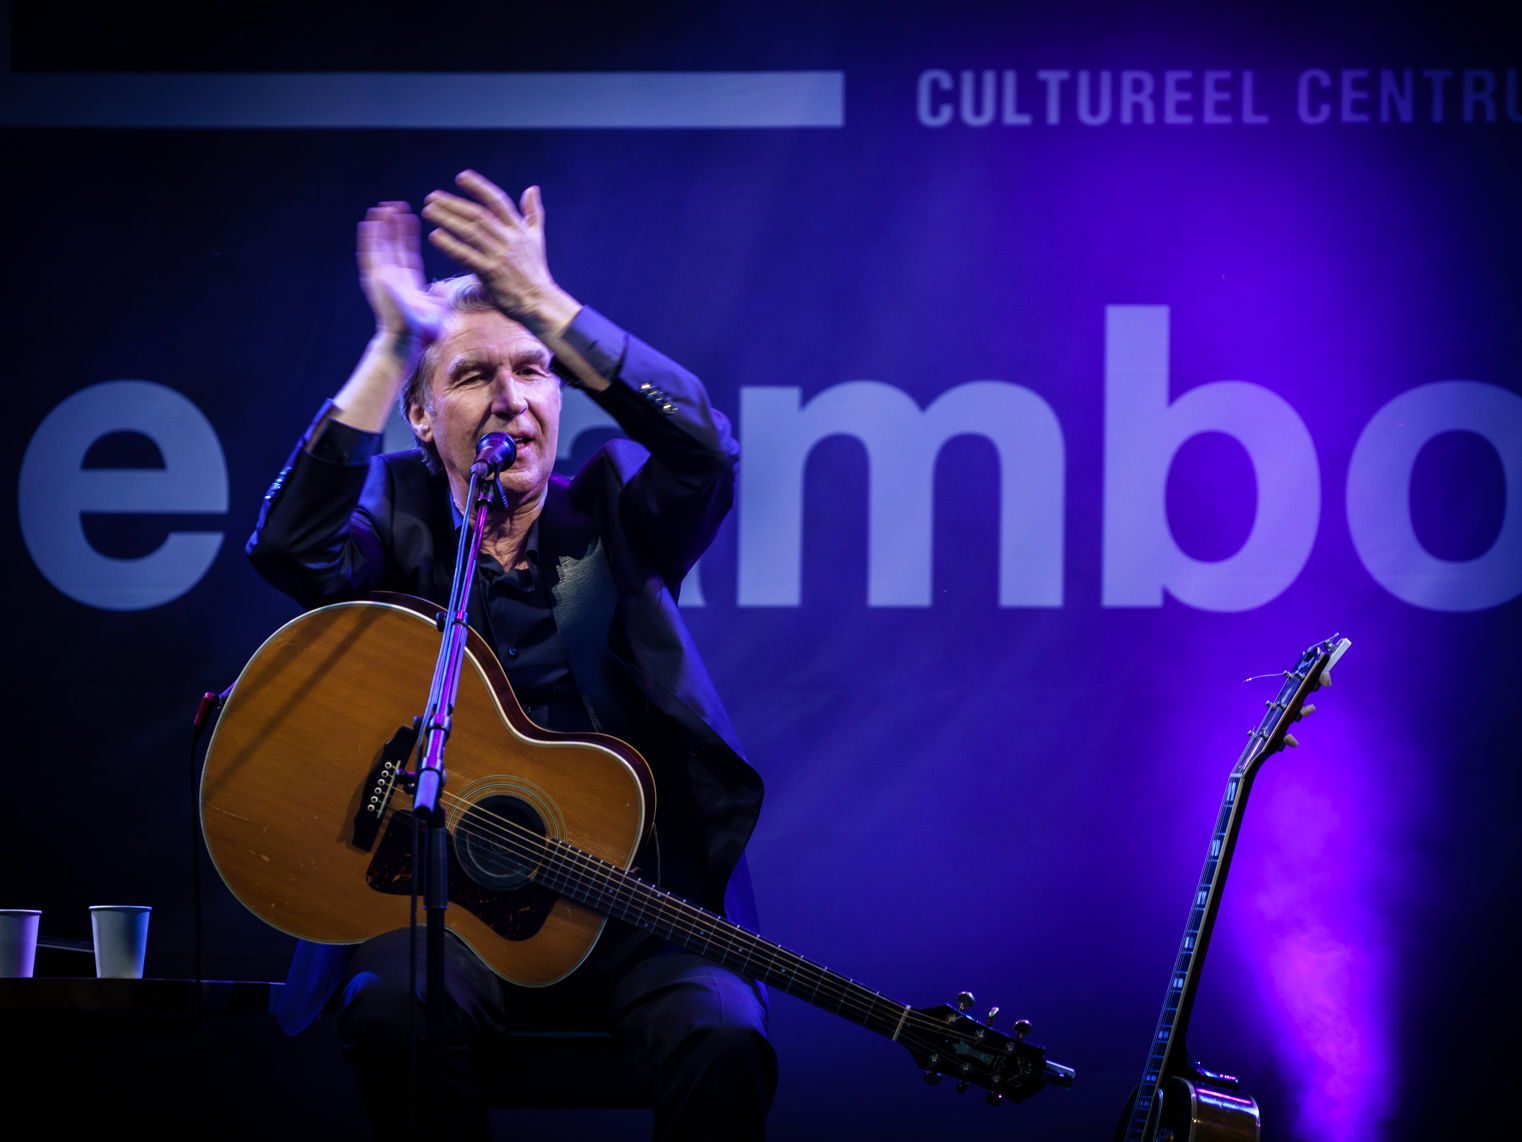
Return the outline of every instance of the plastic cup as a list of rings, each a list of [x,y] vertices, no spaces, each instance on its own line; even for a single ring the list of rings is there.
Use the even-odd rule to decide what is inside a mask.
[[[41,912],[37,910],[21,909],[0,909],[0,977],[19,978],[33,977],[39,923]]]
[[[97,978],[142,978],[149,917],[151,906],[90,906]]]

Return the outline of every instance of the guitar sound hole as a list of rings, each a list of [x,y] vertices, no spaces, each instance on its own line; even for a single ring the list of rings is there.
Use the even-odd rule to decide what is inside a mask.
[[[463,871],[480,885],[498,891],[512,891],[533,880],[546,831],[543,819],[532,806],[514,797],[499,795],[485,798],[472,805],[462,816],[455,828],[456,853]]]

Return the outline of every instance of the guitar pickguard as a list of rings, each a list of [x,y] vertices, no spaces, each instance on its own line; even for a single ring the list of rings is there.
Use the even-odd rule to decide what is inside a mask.
[[[470,877],[458,858],[453,833],[449,833],[449,904],[465,909],[496,933],[509,940],[520,941],[530,939],[538,933],[558,897],[553,891],[530,881],[508,891],[485,888]],[[366,872],[366,883],[373,891],[395,895],[409,895],[413,889],[413,855],[414,815],[407,811],[397,811],[389,819]]]

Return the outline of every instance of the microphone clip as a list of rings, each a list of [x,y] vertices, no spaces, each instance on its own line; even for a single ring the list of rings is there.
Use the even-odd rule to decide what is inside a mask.
[[[471,469],[472,475],[480,479],[489,481],[495,490],[498,506],[505,511],[508,507],[505,491],[501,487],[499,477],[502,470],[511,467],[516,459],[516,443],[509,435],[499,432],[484,434],[478,441],[476,457]]]

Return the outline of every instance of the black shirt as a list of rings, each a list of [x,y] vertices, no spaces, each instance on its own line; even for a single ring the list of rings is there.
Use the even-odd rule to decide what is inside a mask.
[[[493,557],[483,552],[479,560],[476,585],[481,594],[489,630],[483,632],[492,644],[525,713],[539,726],[563,732],[584,732],[594,728],[570,671],[569,659],[554,619],[552,598],[540,564],[537,520],[528,534],[525,568],[504,571]]]

